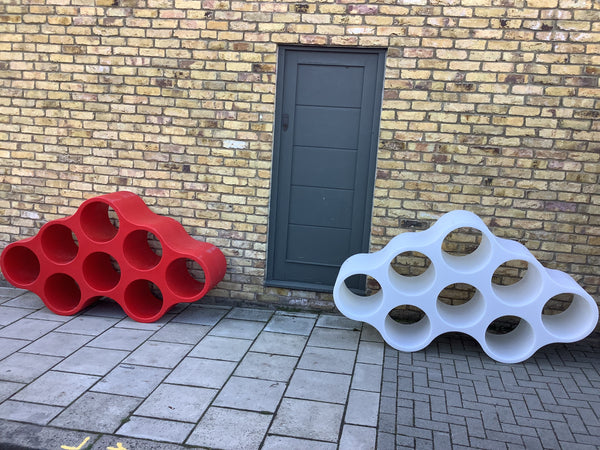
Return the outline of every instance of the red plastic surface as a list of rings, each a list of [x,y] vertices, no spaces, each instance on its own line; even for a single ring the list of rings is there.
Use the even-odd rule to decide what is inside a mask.
[[[118,302],[132,319],[141,322],[152,322],[158,320],[174,305],[181,302],[192,302],[201,298],[223,279],[226,269],[226,260],[221,251],[214,245],[196,240],[187,234],[182,225],[173,219],[157,215],[149,210],[141,198],[130,192],[123,191],[92,198],[84,202],[74,215],[44,224],[37,235],[8,245],[0,256],[0,265],[5,278],[16,287],[27,289],[37,294],[51,311],[61,315],[73,315],[100,297],[109,297]],[[149,240],[150,233],[157,239]]]

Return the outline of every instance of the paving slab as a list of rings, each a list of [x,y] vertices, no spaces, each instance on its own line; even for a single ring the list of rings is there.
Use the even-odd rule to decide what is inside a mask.
[[[265,412],[274,413],[282,397],[286,387],[284,383],[255,379],[232,376],[225,385],[213,403],[216,406],[226,407],[261,412]]]
[[[272,310],[253,308],[236,307],[229,312],[226,317],[230,319],[237,319],[246,320],[267,322],[271,318],[275,311]]]
[[[82,347],[55,367],[56,370],[86,374],[104,376],[128,356],[129,352],[121,350],[116,350],[91,347]]]
[[[4,419],[13,421],[24,422],[33,424],[44,425],[46,424],[62,411],[62,407],[11,400],[7,400],[0,404],[0,419]],[[2,435],[1,439],[5,439]]]
[[[26,401],[59,406],[67,406],[84,392],[97,382],[101,378],[96,376],[60,372],[56,371],[49,371],[28,385],[16,394],[11,397],[14,400]]]
[[[32,319],[36,319],[53,321],[58,322],[65,323],[73,319],[73,316],[67,316],[59,315],[53,312],[46,307],[42,308],[29,313],[28,318]]]
[[[158,441],[162,441],[178,443],[183,443],[191,431],[195,427],[191,423],[171,421],[144,417],[132,416],[129,421],[123,424],[116,433],[122,435]]]
[[[339,450],[376,450],[377,432],[376,428],[373,428],[346,424],[343,428],[341,439],[340,438]]]
[[[359,342],[360,332],[358,331],[342,329],[316,327],[313,331],[308,342],[308,346],[311,346],[342,349],[349,350],[356,350]]]
[[[218,323],[209,333],[211,335],[224,337],[228,337],[254,340],[265,325],[264,322],[233,319],[229,319],[225,318]]]
[[[246,353],[252,343],[252,340],[215,336],[210,335],[203,338],[188,355],[192,357],[232,361],[240,361]]]
[[[24,308],[36,310],[46,307],[41,299],[41,298],[32,292],[22,291],[21,295],[19,295],[15,298],[3,304],[5,306]]]
[[[183,323],[213,326],[218,323],[220,319],[228,313],[227,309],[208,308],[206,307],[190,306],[175,316],[172,320],[172,322],[179,323]]]
[[[188,354],[193,347],[188,344],[171,343],[156,341],[147,341],[138,347],[130,356],[125,359],[124,363],[154,367],[173,368]]]
[[[370,325],[364,322],[362,329],[361,336],[361,340],[365,341],[374,342],[378,342],[383,343],[384,341],[381,335],[377,329]]]
[[[309,317],[304,317],[291,315],[275,314],[268,323],[264,331],[276,332],[290,334],[295,334],[309,336],[313,328],[317,318]]]
[[[32,341],[9,338],[0,338],[0,360],[14,353],[29,344]]]
[[[358,321],[352,320],[346,317],[340,315],[324,314],[320,314],[316,323],[317,327],[333,328],[357,331],[361,331],[363,323]]]
[[[95,384],[91,390],[97,392],[101,392],[120,395],[139,397],[146,397],[160,384],[169,373],[169,369],[140,366],[125,364],[120,364]]]
[[[274,434],[331,442],[337,442],[340,427],[345,406],[341,405],[305,400],[284,398],[276,414],[272,425],[269,431]]]
[[[370,392],[351,389],[348,400],[347,408],[345,416],[345,422],[358,425],[362,425],[375,427],[377,424],[379,405],[380,396],[378,392]]]
[[[383,367],[382,365],[372,364],[356,363],[355,366],[352,382],[352,388],[355,389],[376,392],[381,392],[382,388],[382,379]]]
[[[336,373],[352,374],[356,355],[355,351],[347,350],[307,346],[298,364],[298,368]]]
[[[351,377],[350,375],[297,369],[293,375],[286,392],[286,397],[320,401],[334,403],[345,404],[347,400]]]
[[[38,339],[20,350],[24,353],[32,353],[64,357],[68,356],[84,345],[92,339],[91,336],[57,332],[53,331]]]
[[[252,378],[258,378],[267,380],[287,382],[290,378],[298,361],[297,357],[281,355],[277,355],[262,353],[249,352],[244,357],[235,371],[234,375]]]
[[[55,331],[59,332],[79,334],[96,336],[99,335],[113,326],[118,323],[118,319],[107,317],[98,317],[86,315],[82,315],[73,318]]]
[[[263,414],[255,412],[215,407],[211,407],[200,421],[185,444],[191,445],[229,450],[259,450],[272,418],[272,414]]]
[[[70,405],[57,416],[49,425],[63,428],[84,430],[102,433],[114,433],[131,414],[140,403],[141,399],[132,397],[96,392],[87,392]]]
[[[7,381],[0,381],[0,403],[8,398],[23,387],[26,386],[24,383],[19,383]]]
[[[384,347],[384,343],[361,341],[359,345],[357,357],[357,362],[363,363],[374,364],[383,364]]]
[[[195,345],[211,330],[211,326],[180,323],[167,323],[151,337],[151,340]]]
[[[307,336],[263,331],[257,338],[251,348],[252,351],[272,354],[276,354],[292,356],[300,356],[302,353],[308,339]]]
[[[16,288],[9,286],[0,286],[0,301],[4,300],[5,301],[11,300],[20,296],[28,292],[28,291],[22,289]]]
[[[134,350],[153,334],[151,331],[120,328],[110,328],[92,341],[88,343],[88,346],[120,350]]]
[[[176,314],[167,313],[154,322],[145,323],[136,321],[129,317],[125,317],[116,324],[115,323],[115,328],[126,328],[133,329],[150,331],[155,332],[159,330],[167,324]]]
[[[283,449],[290,450],[337,450],[337,445],[333,443],[327,442],[281,436],[269,435],[265,440],[262,450],[279,450]]]
[[[61,361],[61,357],[22,353],[14,353],[0,361],[0,380],[19,382],[26,383],[30,383],[42,374]]]
[[[32,313],[32,311],[28,309],[4,306],[0,306],[0,326],[5,326],[10,324]]]
[[[214,389],[170,384],[163,383],[139,406],[134,415],[152,417],[157,418],[196,423],[204,413],[215,396],[218,391]]]
[[[26,318],[22,318],[0,329],[0,337],[17,339],[34,340],[39,338],[61,325],[58,322],[42,320],[37,320]]]
[[[225,383],[235,368],[237,363],[229,361],[223,361],[198,358],[186,357],[171,373],[165,381],[169,383],[220,389]]]

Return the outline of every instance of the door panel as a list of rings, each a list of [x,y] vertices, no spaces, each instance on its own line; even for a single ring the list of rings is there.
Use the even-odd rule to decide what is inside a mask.
[[[289,47],[281,49],[278,69],[276,113],[267,274],[267,283],[271,285],[328,291],[332,289],[341,263],[352,254],[368,250],[380,109],[383,82],[384,50],[318,49],[307,50]]]
[[[292,185],[316,186],[327,188],[353,189],[354,184],[356,161],[356,152],[352,151],[333,149],[328,149],[320,147],[306,147],[296,146],[293,157],[292,166],[292,177],[291,181]]]
[[[339,269],[337,254],[347,252],[351,233],[349,229],[342,230],[331,228],[322,228],[319,233],[315,233],[314,227],[298,225],[290,225],[289,230],[289,237],[288,260],[291,262],[306,265],[305,270],[311,269],[315,271],[315,274],[311,274],[314,278],[321,277],[320,271],[336,265]],[[293,277],[296,275],[292,272],[288,276]],[[323,248],[328,248],[327,252],[323,252]]]
[[[301,64],[298,68],[298,84],[296,105],[307,105],[331,107],[351,107],[360,108],[361,104],[362,90],[357,89],[349,91],[344,87],[348,85],[355,87],[362,86],[362,82],[364,75],[364,71],[362,67],[328,66],[320,65]],[[344,83],[339,83],[340,79],[348,80]]]
[[[356,149],[358,144],[358,138],[360,118],[360,110],[355,108],[321,107],[299,105],[296,107],[295,124],[297,136],[295,136],[294,143],[295,146],[312,146],[347,149]]]
[[[318,187],[296,186],[292,186],[291,190],[289,222],[294,224],[309,225],[317,227],[350,228],[352,223],[353,192],[350,190],[331,189]]]

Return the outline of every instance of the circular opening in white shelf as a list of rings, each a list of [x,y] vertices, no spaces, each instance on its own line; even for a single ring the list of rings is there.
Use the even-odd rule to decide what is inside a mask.
[[[450,325],[457,328],[462,328],[471,326],[481,320],[485,312],[485,301],[481,292],[472,285],[461,283],[457,283],[446,286],[438,295],[436,304],[438,312],[441,318]]]
[[[559,339],[565,341],[574,341],[583,338],[594,325],[597,319],[597,306],[591,304],[579,295],[571,293],[563,293],[553,297],[546,302],[542,311],[542,322],[548,331]]]
[[[390,264],[393,270],[399,275],[405,277],[417,277],[426,272],[431,265],[431,260],[425,254],[415,251],[406,251],[399,254],[392,260]]]
[[[422,349],[428,344],[431,339],[431,323],[429,318],[424,311],[414,305],[405,304],[392,309],[387,315],[384,322],[384,332],[387,337],[386,341],[395,348],[402,351],[414,351]]]
[[[407,251],[397,255],[390,263],[388,272],[390,281],[400,290],[404,292],[408,295],[413,295],[424,291],[430,288],[435,281],[435,267],[427,255],[416,251]]]
[[[455,270],[464,273],[470,273],[481,269],[489,261],[492,256],[492,246],[489,239],[481,230],[470,227],[462,227],[454,230],[447,234],[442,242],[442,256],[445,262]]]
[[[535,341],[535,336],[533,328],[528,322],[521,318],[514,316],[502,316],[491,322],[487,328],[485,335],[485,342],[489,351],[494,359],[507,363],[512,363],[522,361],[530,355]]]
[[[510,260],[499,265],[492,275],[492,287],[497,296],[505,303],[513,305],[519,305],[526,304],[534,300],[542,288],[542,276],[538,269],[535,265],[523,260]]]
[[[383,291],[380,285],[375,278],[365,274],[356,274],[346,277],[340,285],[336,304],[338,308],[345,315],[357,318],[367,316],[372,314],[380,308],[383,302]],[[366,277],[366,290],[357,289],[353,286],[360,285]]]
[[[117,234],[119,227],[119,219],[117,213],[106,203],[99,201],[94,201],[87,204],[81,211],[80,222],[83,230],[89,238],[96,242],[107,242],[113,239]]]
[[[47,226],[42,229],[41,238],[41,244],[45,255],[52,261],[56,263],[63,264],[70,262],[75,259],[78,252],[78,243],[74,233],[69,227],[59,223],[55,223]]]
[[[479,247],[482,241],[483,232],[477,229],[472,227],[460,227],[448,233],[444,238],[442,244],[442,250],[447,254],[453,256],[466,256],[475,252]]]
[[[390,281],[394,284],[395,287],[409,295],[418,293],[429,289],[435,280],[435,267],[430,258],[424,254],[416,251],[407,251],[397,255],[390,263],[388,272]]]
[[[139,229],[132,232],[125,238],[123,246],[124,254],[128,262],[136,268],[142,270],[148,270],[154,267],[160,262],[162,255],[162,247],[159,240],[150,231]]]
[[[519,282],[525,277],[529,265],[527,261],[521,260],[511,260],[503,263],[496,268],[492,277],[492,282],[497,285],[502,286],[510,286]]]

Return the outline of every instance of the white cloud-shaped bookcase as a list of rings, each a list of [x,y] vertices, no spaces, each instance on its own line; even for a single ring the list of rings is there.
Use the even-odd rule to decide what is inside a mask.
[[[592,297],[569,275],[560,271],[546,268],[520,243],[495,236],[477,215],[467,211],[457,210],[445,214],[430,228],[424,231],[403,233],[395,237],[381,250],[368,254],[357,254],[350,257],[341,266],[333,292],[335,303],[340,312],[351,319],[368,323],[377,329],[388,344],[401,351],[410,352],[421,350],[439,335],[449,332],[460,332],[473,336],[490,357],[500,362],[515,363],[527,359],[545,344],[573,342],[583,339],[594,330],[598,320],[598,307]],[[480,233],[481,239],[477,248],[473,252],[458,256],[445,251],[442,244],[449,234],[462,229],[471,229]],[[392,268],[396,256],[416,251],[428,258],[430,263],[424,272],[415,276],[400,275]],[[493,277],[499,267],[515,260],[526,266],[525,272],[515,284],[506,285],[494,284]],[[470,286],[474,294],[467,302],[456,305],[440,300],[440,293],[446,288],[457,284]],[[376,280],[381,288],[372,295],[362,295],[348,288],[346,281],[357,276],[367,276]],[[412,323],[403,323],[393,319],[389,312],[400,306],[417,307],[421,312],[422,318]],[[561,294],[566,294],[571,300],[568,307],[557,314],[548,314],[545,305]],[[518,325],[506,332],[497,332],[489,326],[508,316],[518,318]]]

